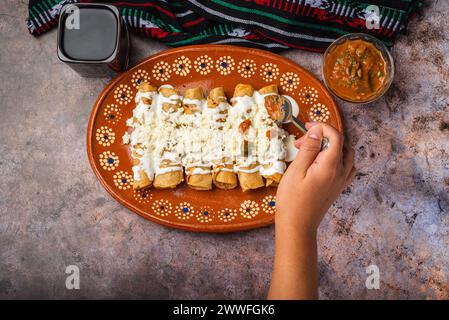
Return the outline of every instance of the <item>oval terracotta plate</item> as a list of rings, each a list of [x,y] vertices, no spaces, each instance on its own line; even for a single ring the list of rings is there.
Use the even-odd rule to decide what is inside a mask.
[[[150,57],[125,73],[120,75],[107,86],[100,95],[93,109],[89,122],[87,136],[87,148],[89,160],[95,174],[107,191],[118,201],[129,209],[150,220],[167,226],[194,231],[209,232],[225,232],[249,229],[273,224],[276,202],[276,188],[263,188],[250,192],[243,193],[240,188],[228,191],[217,189],[210,191],[196,191],[183,184],[173,190],[161,190],[151,189],[140,191],[132,190],[132,162],[128,146],[122,143],[122,135],[129,130],[124,122],[131,117],[135,106],[134,99],[140,81],[148,81],[154,85],[171,84],[183,94],[185,88],[201,86],[207,94],[212,87],[223,86],[228,97],[232,97],[235,85],[239,83],[249,83],[256,89],[274,83],[278,85],[281,93],[290,95],[297,101],[300,107],[299,118],[303,121],[318,121],[327,122],[342,131],[342,123],[339,111],[330,94],[318,80],[303,68],[283,57],[260,50],[230,46],[208,45],[184,47],[165,51]],[[299,133],[291,124],[285,129],[299,137]]]

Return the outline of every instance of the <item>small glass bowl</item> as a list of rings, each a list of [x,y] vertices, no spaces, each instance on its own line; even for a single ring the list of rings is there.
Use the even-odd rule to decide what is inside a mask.
[[[387,92],[390,87],[394,77],[395,71],[394,61],[392,56],[390,52],[384,43],[376,38],[370,35],[362,33],[352,33],[343,36],[337,39],[328,47],[323,56],[322,71],[322,75],[324,82],[326,86],[335,96],[344,101],[349,102],[355,104],[365,104],[373,102],[377,100],[381,97]],[[351,41],[352,40],[363,40],[369,42],[375,46],[381,53],[386,64],[386,75],[387,79],[382,89],[375,95],[370,97],[366,100],[351,100],[346,97],[342,97],[337,94],[332,88],[327,81],[325,72],[326,66],[327,58],[329,54],[333,49],[347,41]]]

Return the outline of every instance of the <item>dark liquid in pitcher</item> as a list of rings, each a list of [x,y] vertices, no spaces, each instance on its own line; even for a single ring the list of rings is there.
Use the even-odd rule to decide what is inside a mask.
[[[114,52],[117,40],[118,22],[114,14],[109,10],[94,8],[80,8],[79,11],[80,20],[79,29],[67,29],[66,20],[73,21],[69,16],[65,16],[62,38],[62,49],[65,55],[74,60],[100,61],[108,59]]]

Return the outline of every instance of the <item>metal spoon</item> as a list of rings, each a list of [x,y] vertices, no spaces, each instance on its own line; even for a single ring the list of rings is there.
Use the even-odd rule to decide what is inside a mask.
[[[284,98],[284,102],[282,106],[283,118],[281,121],[283,124],[292,122],[303,134],[307,134],[307,129],[304,123],[303,123],[292,114],[292,106],[289,100]],[[329,139],[325,137],[323,137],[321,145],[321,151],[322,151],[328,148],[329,144]]]

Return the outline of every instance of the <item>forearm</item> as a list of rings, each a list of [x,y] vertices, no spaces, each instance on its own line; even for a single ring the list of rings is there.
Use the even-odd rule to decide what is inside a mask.
[[[286,223],[287,221],[276,223],[276,242],[274,267],[271,286],[268,297],[270,299],[318,299],[317,284],[317,255],[316,232],[315,228],[299,228],[293,223]]]
[[[268,296],[271,299],[318,299],[317,245],[316,238],[317,230],[326,212],[345,186],[349,184],[355,172],[353,165],[354,152],[351,148],[344,150],[343,145],[343,136],[331,126],[319,123],[306,123],[308,133],[294,142],[299,151],[294,161],[290,164],[279,185],[276,196],[276,250],[272,282]],[[321,148],[324,136],[330,142],[325,150]]]

